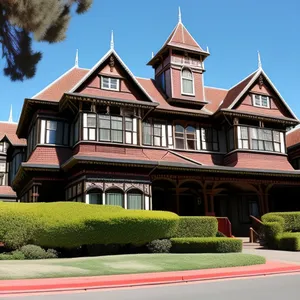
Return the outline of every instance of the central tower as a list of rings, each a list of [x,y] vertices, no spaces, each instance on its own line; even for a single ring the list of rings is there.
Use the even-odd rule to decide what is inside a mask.
[[[205,99],[203,73],[205,70],[204,65],[204,61],[209,54],[208,50],[204,51],[195,40],[183,24],[181,18],[181,12],[179,7],[179,16],[178,23],[160,50],[151,59],[148,64],[152,66],[155,70],[155,80],[158,86],[165,94],[168,101],[171,104],[183,106],[202,106],[207,103]]]

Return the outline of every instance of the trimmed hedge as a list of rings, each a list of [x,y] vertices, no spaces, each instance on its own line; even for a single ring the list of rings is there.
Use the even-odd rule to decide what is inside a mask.
[[[221,253],[238,252],[242,252],[242,240],[233,238],[227,238],[214,237],[210,238],[171,238],[172,245],[171,252],[176,253]]]
[[[47,248],[74,248],[82,245],[101,244],[145,244],[157,239],[168,238],[173,236],[177,228],[179,218],[176,214],[169,212],[134,210],[126,210],[120,207],[114,206],[103,206],[72,202],[56,202],[54,203],[0,203],[0,241],[4,242],[6,246],[11,248],[16,249],[26,244],[32,244]]]
[[[218,229],[218,222],[216,218],[214,217],[180,217],[179,222],[178,228],[176,232],[174,237],[180,238],[189,237],[214,237],[217,235]]]
[[[264,231],[266,243],[269,248],[284,250],[295,251],[300,251],[300,233],[296,233],[300,230],[300,212],[283,212],[281,213],[269,213],[263,216],[262,217]]]
[[[292,233],[286,232],[281,235],[279,240],[278,241],[278,247],[280,250],[295,251],[299,251],[300,249],[300,233]]]

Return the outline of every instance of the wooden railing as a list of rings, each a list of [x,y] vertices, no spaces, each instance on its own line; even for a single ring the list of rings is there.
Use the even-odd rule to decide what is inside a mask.
[[[228,237],[232,237],[232,233],[231,224],[230,220],[226,217],[216,217],[218,221],[218,231],[222,233],[226,236]]]
[[[252,221],[252,226],[250,227],[249,234],[249,242],[252,243],[259,242],[260,240],[260,234],[262,231],[262,226],[263,224],[260,219],[259,219],[254,216],[250,215],[250,217]]]

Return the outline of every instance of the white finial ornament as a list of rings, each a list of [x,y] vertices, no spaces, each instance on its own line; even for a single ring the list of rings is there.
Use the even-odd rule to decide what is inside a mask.
[[[211,53],[209,51],[209,47],[207,45],[207,49],[206,52],[209,53]]]
[[[179,20],[179,23],[182,23],[182,17],[181,13],[181,9],[179,6],[179,12],[178,16]]]
[[[11,105],[9,117],[8,121],[9,123],[13,123],[13,118],[12,109],[12,105]]]
[[[110,48],[113,50],[114,48],[114,34],[112,29],[111,34]]]
[[[78,68],[79,66],[79,53],[77,48],[76,52],[75,61],[75,67]]]
[[[154,58],[154,52],[152,50],[152,58]]]
[[[260,53],[258,50],[258,68],[261,69],[262,69],[262,65]]]

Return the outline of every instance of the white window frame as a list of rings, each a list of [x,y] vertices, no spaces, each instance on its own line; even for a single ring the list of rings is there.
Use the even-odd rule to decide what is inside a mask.
[[[101,76],[101,89],[108,90],[119,91],[120,84],[120,80],[117,78],[111,77]],[[112,88],[111,85],[111,80],[113,79],[117,81],[117,85],[116,88]],[[109,87],[105,87],[103,83],[104,82],[104,78],[107,79],[108,79],[108,83]]]
[[[253,94],[252,96],[252,100],[253,106],[257,107],[266,108],[270,108],[270,97],[265,95],[263,95]],[[267,106],[265,106],[261,103],[263,103],[262,101],[262,97],[266,97],[267,99]],[[256,97],[259,97],[259,104],[256,104]]]
[[[195,91],[194,76],[193,72],[188,68],[183,68],[181,71],[181,94],[184,95],[195,96]],[[183,87],[183,80],[188,80],[192,81],[192,86],[193,90],[192,93],[184,92]],[[188,70],[192,74],[192,78],[187,78],[183,76],[183,72],[184,70]]]

